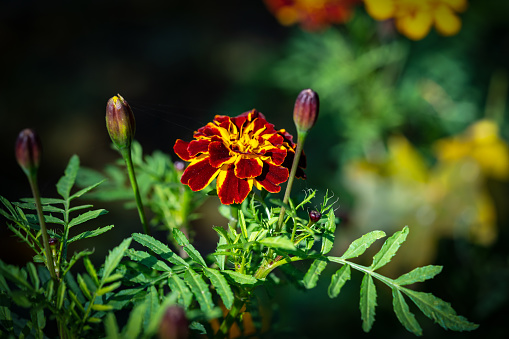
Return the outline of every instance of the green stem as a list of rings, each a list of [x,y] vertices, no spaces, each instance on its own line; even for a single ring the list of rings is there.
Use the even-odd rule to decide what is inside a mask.
[[[219,329],[215,336],[216,339],[227,338],[229,333],[230,329],[240,314],[242,309],[245,304],[245,299],[243,298],[243,294],[240,296],[235,296],[234,302],[229,312],[226,317],[221,324]]]
[[[285,205],[288,203],[293,183],[295,177],[303,147],[307,134],[307,132],[298,132],[297,146],[294,157],[291,170],[288,181],[283,201]],[[285,212],[285,207],[282,205],[276,229],[276,233],[279,233],[281,230],[284,218]]]
[[[129,177],[133,191],[135,195],[136,202],[139,215],[143,227],[146,234],[149,235],[151,234],[146,218],[143,205],[139,191],[131,155],[131,150],[129,146],[120,150],[122,157],[123,157],[127,167]]]
[[[286,257],[281,260],[273,261],[265,265],[260,266],[260,267],[257,271],[254,276],[257,279],[262,279],[266,278],[269,273],[276,268],[285,264],[292,262],[308,259],[313,258],[313,256],[308,256],[310,257],[303,258],[296,256],[292,257]]]
[[[53,280],[57,281],[57,276],[55,271],[54,260],[51,251],[49,243],[49,239],[43,213],[37,181],[36,175],[28,175],[28,178],[35,201],[37,212],[38,217],[42,235],[44,248],[46,257],[46,264],[50,274]]]

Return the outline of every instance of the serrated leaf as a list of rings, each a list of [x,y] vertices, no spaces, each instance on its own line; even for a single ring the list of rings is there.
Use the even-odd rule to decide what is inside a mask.
[[[326,267],[327,263],[327,261],[321,258],[317,259],[315,259],[308,270],[303,279],[303,284],[307,289],[311,289],[315,287],[317,283],[319,277],[322,272]]]
[[[150,285],[149,291],[146,297],[147,307],[145,313],[143,325],[143,329],[147,329],[151,320],[152,319],[156,317],[156,314],[159,307],[159,299],[157,291],[154,285]]]
[[[172,269],[164,262],[147,253],[148,252],[139,251],[132,249],[128,249],[125,254],[132,260],[140,263],[149,268],[165,272],[172,272]]]
[[[212,296],[209,290],[208,286],[200,276],[195,271],[188,267],[184,275],[185,281],[189,286],[193,294],[200,305],[200,309],[205,312],[212,310],[214,307],[212,300]]]
[[[347,250],[339,259],[349,259],[357,257],[363,254],[366,250],[368,248],[373,244],[373,242],[385,236],[385,232],[376,230],[366,234],[352,242]]]
[[[325,226],[325,231],[322,237],[322,244],[320,253],[322,254],[326,254],[332,250],[334,243],[334,235],[336,228],[335,218],[334,211],[331,209],[328,214],[328,218],[326,223]]]
[[[71,220],[68,225],[69,228],[83,223],[90,220],[94,219],[101,215],[107,214],[109,212],[104,209],[100,209],[96,210],[88,211],[84,213],[79,215]]]
[[[393,282],[398,285],[402,286],[424,281],[433,278],[442,271],[442,266],[432,265],[421,267],[416,268],[410,272],[402,275]]]
[[[263,239],[259,241],[259,243],[265,246],[273,248],[277,248],[285,250],[296,250],[295,246],[291,240],[283,236],[278,236],[276,237],[268,237]]]
[[[251,285],[256,284],[258,280],[252,276],[251,275],[247,275],[239,272],[229,270],[225,270],[221,272],[225,274],[226,274],[233,280],[237,283],[244,285]]]
[[[117,322],[114,313],[111,312],[106,315],[104,324],[105,328],[106,338],[109,339],[120,339],[120,335]]]
[[[98,186],[105,181],[107,180],[105,179],[102,180],[94,184],[84,188],[80,190],[74,194],[68,199],[71,200],[78,198],[82,196],[91,190]]]
[[[174,238],[180,246],[183,246],[184,250],[189,256],[192,260],[204,267],[208,267],[207,266],[203,258],[199,252],[190,244],[187,238],[183,232],[176,228],[173,229],[173,234]]]
[[[362,281],[361,285],[360,296],[360,302],[361,318],[363,322],[362,327],[365,332],[369,332],[370,331],[375,320],[375,308],[377,304],[376,301],[377,298],[376,289],[371,275],[365,274]]]
[[[328,294],[330,298],[334,298],[338,296],[342,288],[346,282],[346,281],[350,280],[351,276],[351,270],[349,265],[344,265],[331,277],[331,282],[328,288]]]
[[[213,226],[215,227],[212,227],[218,234],[221,239],[221,237],[228,241],[229,240],[227,231],[222,227],[218,226]]]
[[[373,258],[373,262],[370,268],[373,272],[378,269],[389,263],[392,258],[396,253],[403,242],[405,241],[409,231],[409,229],[406,225],[401,231],[396,232],[389,238],[385,241],[381,249]]]
[[[96,286],[99,286],[99,281],[96,270],[95,269],[93,265],[88,256],[86,256],[83,258],[83,262],[84,266],[88,273],[90,275]]]
[[[106,259],[105,258],[104,269],[102,275],[101,284],[104,284],[105,279],[109,277],[113,272],[116,268],[120,262],[131,242],[132,238],[128,238],[123,240],[121,244],[110,251]]]
[[[96,295],[99,296],[101,296],[105,294],[113,291],[122,285],[122,283],[120,282],[116,282],[109,285],[104,286],[98,290],[96,291]]]
[[[114,225],[110,225],[108,226],[101,227],[94,230],[86,231],[79,234],[71,238],[68,242],[68,244],[78,240],[80,240],[97,236],[102,234],[110,230],[114,227]]]
[[[70,160],[65,170],[64,175],[60,179],[56,185],[57,191],[66,201],[69,197],[72,186],[73,187],[80,164],[78,155],[73,155]]]
[[[109,305],[97,304],[93,304],[92,307],[92,309],[96,311],[105,312],[113,310],[113,307]]]
[[[178,293],[181,300],[181,303],[187,308],[188,308],[192,301],[192,296],[194,296],[182,279],[179,278],[176,274],[172,274],[168,279],[168,283],[172,291]]]
[[[31,290],[33,288],[32,287],[28,282],[26,278],[26,274],[16,266],[13,265],[9,265],[5,264],[1,259],[0,261],[0,273],[6,278],[17,284],[27,288]]]
[[[122,332],[122,338],[139,338],[142,330],[143,318],[141,315],[144,314],[147,307],[147,300],[135,306],[132,310],[129,316],[127,323]]]
[[[83,277],[78,272],[77,277],[78,284],[83,294],[88,300],[92,300],[92,295]]]
[[[220,270],[224,270],[225,266],[226,259],[226,255],[217,254],[216,256],[215,254],[215,259]],[[219,239],[218,243],[218,247],[222,245],[227,243],[227,240],[224,238],[226,237],[221,236]]]
[[[234,300],[234,296],[230,286],[223,275],[217,270],[208,268],[204,268],[204,273],[210,280],[212,284],[221,298],[226,308],[230,309],[232,305]]]
[[[409,331],[418,336],[422,336],[422,329],[419,324],[415,318],[414,314],[410,311],[408,305],[405,300],[401,292],[398,289],[394,288],[392,289],[393,301],[393,308],[396,315],[401,324]]]
[[[164,259],[169,261],[174,264],[179,265],[189,266],[189,264],[179,256],[169,249],[169,247],[161,242],[146,234],[134,233],[132,236],[135,241],[144,246],[150,249],[155,253],[159,255]]]
[[[405,288],[401,288],[401,291],[408,295],[411,299],[427,317],[433,320],[445,329],[450,329],[456,331],[470,331],[476,329],[478,325],[470,322],[465,318],[456,314],[455,310],[451,306],[450,304],[433,295],[434,294],[415,291]]]

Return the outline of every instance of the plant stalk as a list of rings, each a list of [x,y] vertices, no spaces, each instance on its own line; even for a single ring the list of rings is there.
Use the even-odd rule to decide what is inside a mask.
[[[307,134],[307,132],[298,132],[297,148],[296,149],[294,158],[285,193],[283,200],[283,202],[285,205],[288,203],[290,196],[293,183],[295,177],[303,147]],[[276,233],[279,233],[281,230],[285,214],[285,207],[282,205],[276,228]]]
[[[230,329],[240,314],[243,307],[244,307],[245,303],[243,296],[235,296],[234,302],[229,312],[226,317],[221,324],[219,329],[215,336],[215,339],[227,338],[229,333]]]
[[[49,243],[49,239],[42,209],[40,194],[38,187],[37,179],[36,175],[28,175],[28,178],[33,195],[35,200],[36,208],[42,235],[44,248],[46,257],[46,264],[50,274],[53,280],[57,281],[57,277],[54,264],[54,259],[50,247]]]
[[[143,203],[140,195],[138,186],[134,170],[131,154],[131,147],[127,147],[120,150],[122,157],[123,157],[127,167],[129,177],[133,191],[135,195],[136,203],[139,215],[145,234],[149,235],[151,234],[150,230],[148,226],[147,220],[145,215]]]

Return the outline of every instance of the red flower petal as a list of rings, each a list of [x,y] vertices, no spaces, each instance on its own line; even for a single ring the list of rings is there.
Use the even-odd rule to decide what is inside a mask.
[[[200,153],[204,153],[208,152],[208,147],[210,143],[210,139],[197,139],[199,140],[194,140],[190,142],[188,147],[188,151],[191,157],[195,157],[196,155]]]
[[[265,154],[266,156],[270,156],[273,164],[278,166],[282,164],[287,156],[287,149],[282,149],[275,148],[268,150]]]
[[[263,167],[263,162],[259,159],[250,159],[240,158],[235,164],[235,174],[239,179],[253,178],[261,175]]]
[[[211,181],[216,177],[220,170],[213,167],[209,164],[209,157],[204,157],[203,159],[197,162],[190,164],[186,169],[183,174],[181,178],[181,183],[189,185],[192,191],[197,191],[201,190],[210,184]]]
[[[218,141],[214,141],[209,144],[208,152],[209,152],[210,159],[210,163],[213,167],[218,168],[222,166],[225,162],[231,159],[230,153],[228,149],[229,148],[226,148],[222,142]]]
[[[289,173],[288,169],[284,167],[276,166],[266,163],[264,163],[262,174],[255,179],[260,185],[268,191],[272,193],[278,193],[281,189],[278,185],[286,181],[289,177]]]
[[[221,170],[217,179],[217,190],[218,196],[222,204],[228,205],[233,203],[237,203],[239,204],[243,202],[251,190],[252,188],[252,180],[240,179],[236,177],[234,171],[233,166],[228,166],[227,170]]]
[[[191,157],[188,151],[189,142],[184,141],[180,139],[177,139],[173,148],[175,152],[182,160],[186,161],[190,161]]]

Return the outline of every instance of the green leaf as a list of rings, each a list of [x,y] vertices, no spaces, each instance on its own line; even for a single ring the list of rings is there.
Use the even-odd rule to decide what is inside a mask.
[[[204,268],[204,273],[210,280],[212,284],[221,298],[226,308],[230,309],[232,305],[234,300],[234,296],[230,286],[222,274],[217,270],[208,268]]]
[[[120,339],[120,335],[117,322],[114,313],[111,312],[106,315],[104,324],[105,328],[106,338],[109,339]]]
[[[224,270],[225,268],[226,259],[226,255],[215,255],[215,259],[220,270]],[[225,237],[221,236],[219,239],[218,243],[218,247],[222,245],[227,243],[227,241]]]
[[[149,289],[148,293],[146,297],[147,307],[145,313],[143,325],[143,329],[144,327],[145,331],[148,327],[151,320],[156,317],[157,311],[159,307],[159,300],[158,293],[154,285],[151,285]]]
[[[113,291],[122,285],[122,283],[120,282],[116,282],[109,285],[104,286],[98,290],[96,291],[96,295],[99,296],[101,296],[108,293]]]
[[[248,238],[247,229],[245,220],[244,215],[241,209],[238,209],[238,223],[240,227],[242,235],[246,241]]]
[[[60,309],[62,308],[65,297],[66,285],[64,282],[60,282],[58,287],[57,294],[57,308]]]
[[[40,286],[40,280],[38,275],[37,270],[35,266],[32,262],[29,262],[27,265],[27,270],[29,274],[30,279],[35,290],[38,290]]]
[[[365,274],[362,281],[361,285],[360,296],[360,303],[361,317],[363,321],[362,327],[365,332],[369,332],[371,329],[375,319],[375,308],[377,304],[376,301],[377,297],[376,290],[373,280],[372,276],[368,274]]]
[[[278,236],[276,237],[268,237],[263,239],[259,241],[259,243],[265,246],[273,248],[277,248],[285,250],[296,250],[296,248],[291,240],[283,236]]]
[[[90,275],[96,286],[99,286],[99,281],[96,270],[95,269],[93,265],[88,256],[85,256],[83,259],[84,266],[88,273]]]
[[[148,235],[138,233],[134,233],[132,236],[135,241],[144,246],[149,248],[155,253],[159,255],[164,259],[169,261],[174,264],[179,265],[189,266],[189,264],[179,256],[169,249],[168,246]]]
[[[325,225],[325,231],[322,238],[322,244],[320,253],[322,254],[326,254],[332,250],[334,243],[334,238],[336,227],[334,211],[331,209],[328,214],[328,218],[327,221]]]
[[[415,318],[414,314],[410,312],[408,305],[405,300],[401,292],[398,289],[394,288],[392,289],[393,299],[393,305],[394,311],[398,319],[403,326],[409,331],[418,336],[422,336],[422,329],[419,324]]]
[[[77,277],[78,284],[83,294],[88,300],[92,300],[92,295],[83,277],[78,272]]]
[[[319,259],[315,259],[308,270],[303,279],[303,283],[304,285],[307,289],[311,289],[315,287],[317,283],[319,277],[322,272],[326,267],[327,263],[327,261],[322,258],[317,258]]]
[[[402,230],[395,233],[389,238],[385,241],[381,249],[373,258],[373,262],[370,268],[373,271],[377,270],[385,265],[390,262],[391,258],[395,255],[401,244],[405,241],[409,231],[409,229],[406,225]]]
[[[427,317],[433,320],[446,329],[450,329],[456,331],[470,331],[476,329],[479,325],[469,322],[466,318],[457,315],[455,311],[450,304],[435,296],[430,293],[427,293],[415,291],[405,288],[401,288],[401,291],[408,295],[411,299]]]
[[[371,246],[373,242],[385,236],[385,233],[382,231],[373,231],[366,234],[352,242],[347,250],[339,259],[349,259],[357,257],[361,255]]]
[[[94,230],[86,231],[79,234],[73,237],[67,242],[68,244],[76,241],[80,240],[97,236],[102,234],[110,230],[114,227],[114,225],[110,225],[108,226],[101,227]]]
[[[102,275],[101,284],[103,284],[105,280],[111,275],[116,268],[120,262],[131,242],[132,238],[128,238],[123,240],[121,244],[110,251],[108,256],[105,260],[103,273]]]
[[[64,175],[60,179],[56,185],[57,191],[65,200],[69,199],[70,191],[74,184],[79,167],[80,164],[78,155],[73,155],[70,160],[65,170]]]
[[[102,180],[94,184],[80,190],[74,194],[68,199],[71,200],[78,198],[82,196],[91,190],[98,186],[105,181],[107,180],[105,179]]]
[[[182,304],[187,308],[189,307],[192,301],[192,293],[186,285],[183,280],[179,278],[176,274],[172,274],[168,279],[168,283],[172,291],[178,294]]]
[[[424,281],[433,278],[442,271],[442,266],[432,265],[421,267],[416,268],[410,272],[402,275],[395,280],[394,283],[401,286],[415,283]]]
[[[184,233],[180,230],[176,228],[173,229],[173,234],[174,238],[181,247],[182,245],[184,249],[191,259],[204,267],[208,267],[207,266],[203,258],[199,252],[190,244],[187,238]]]
[[[148,252],[139,251],[132,249],[128,249],[125,254],[132,260],[140,263],[149,268],[165,272],[172,272],[172,270],[165,262],[161,261],[147,253]]]
[[[225,274],[226,274],[234,281],[239,284],[246,285],[251,285],[256,284],[258,280],[252,276],[251,275],[247,275],[239,272],[229,270],[225,270],[221,272]]]
[[[129,316],[127,323],[122,332],[122,338],[139,338],[142,330],[143,318],[142,314],[144,314],[146,309],[148,306],[148,300],[144,300],[146,301],[135,306],[132,310]]]
[[[212,296],[209,290],[208,286],[200,276],[195,271],[188,267],[184,275],[185,281],[189,286],[193,294],[200,305],[200,309],[205,312],[212,310],[214,307],[212,300]]]
[[[109,305],[97,304],[93,304],[92,307],[92,309],[96,311],[105,312],[113,310],[113,307]]]
[[[109,212],[104,209],[100,209],[96,210],[88,211],[74,218],[69,222],[68,226],[69,228],[83,223],[90,220],[94,219],[101,215],[107,214]]]
[[[5,264],[1,259],[0,262],[0,274],[2,275],[13,282],[18,285],[20,285],[29,289],[32,290],[32,287],[28,282],[26,278],[26,274],[16,266],[12,265],[9,265]]]
[[[342,288],[346,282],[346,281],[350,280],[351,276],[351,270],[349,265],[344,265],[331,277],[331,282],[328,288],[328,294],[330,298],[334,298],[338,296]]]

